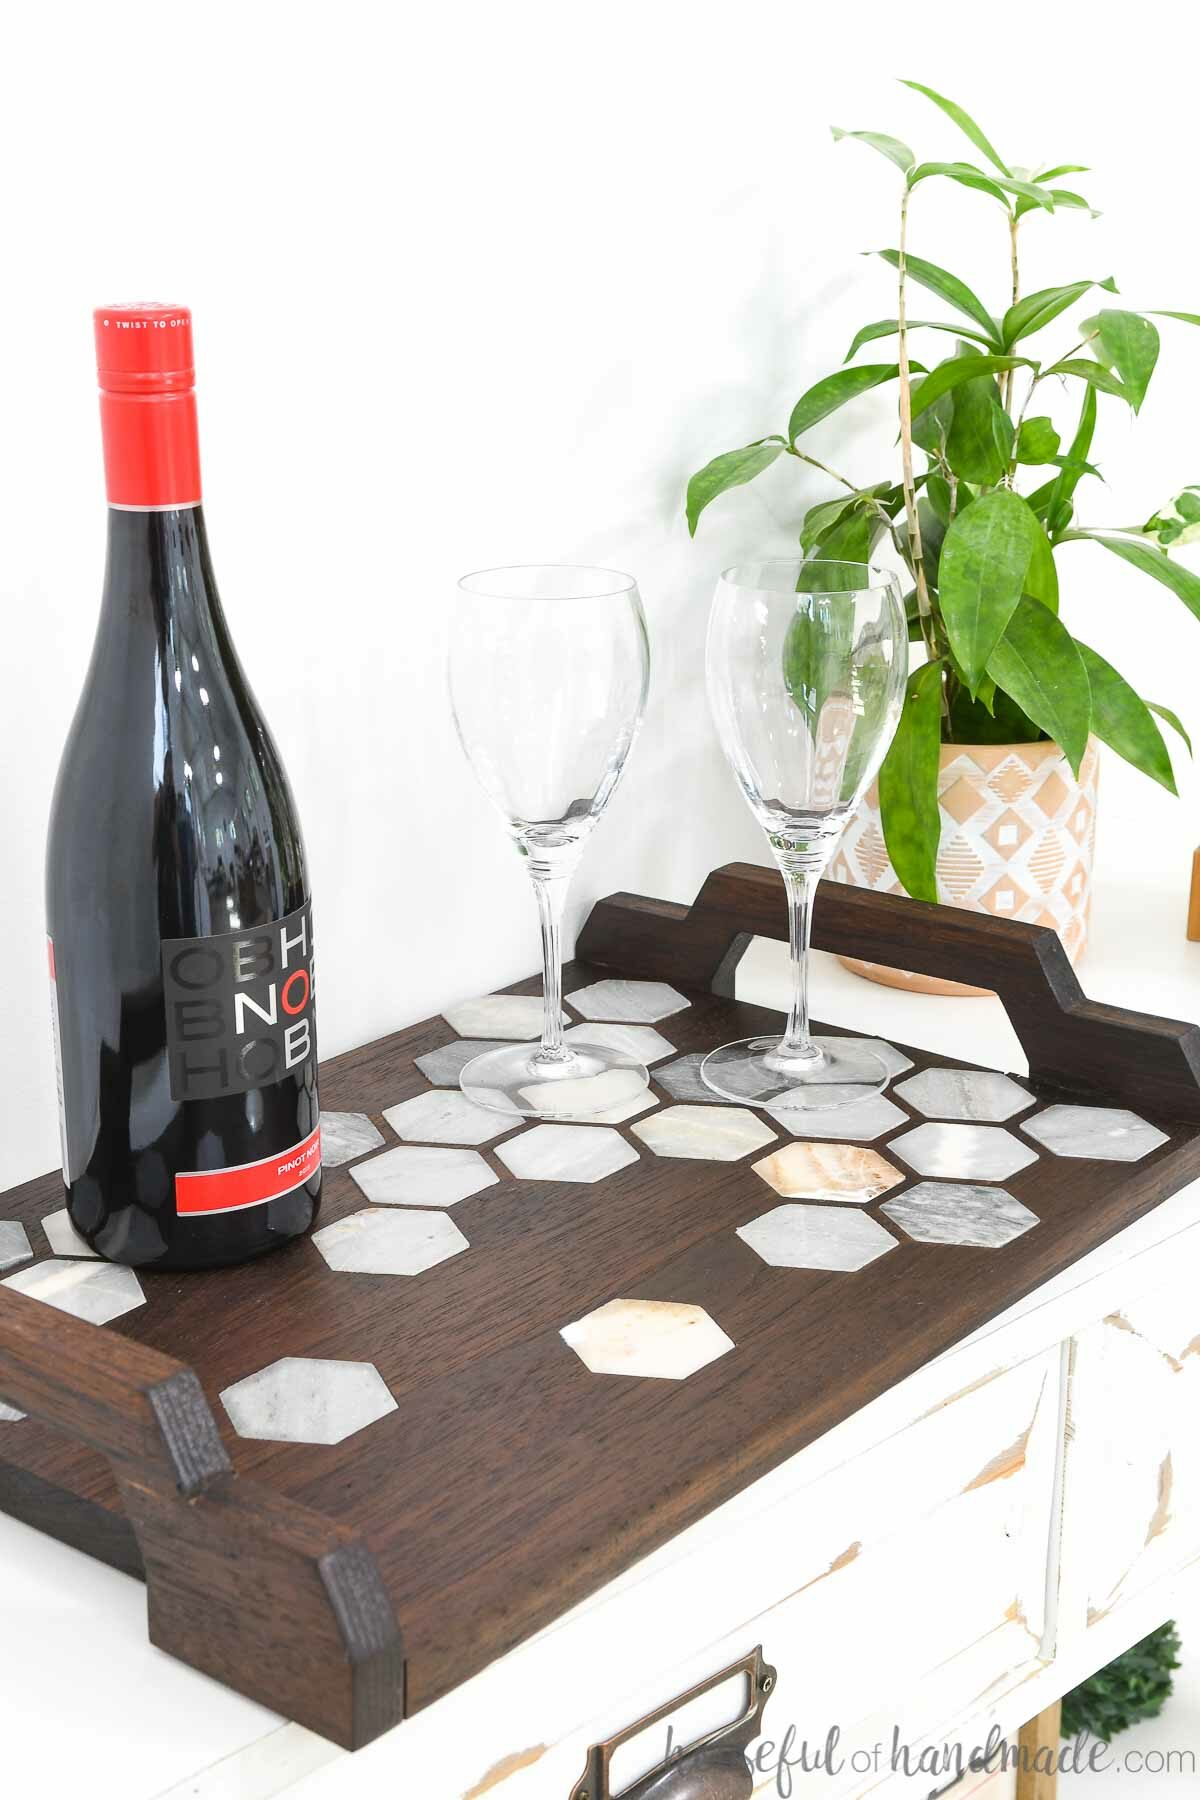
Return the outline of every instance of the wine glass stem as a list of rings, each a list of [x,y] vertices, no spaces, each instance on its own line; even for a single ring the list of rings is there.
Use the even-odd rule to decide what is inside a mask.
[[[573,1053],[564,1045],[561,1004],[561,921],[570,878],[569,874],[547,874],[531,869],[531,877],[537,902],[541,932],[543,964],[544,1019],[539,1059],[558,1062],[570,1061]]]
[[[808,997],[808,962],[811,928],[812,895],[816,877],[809,871],[785,871],[784,878],[788,897],[792,987],[792,996],[787,1028],[779,1049],[780,1054],[789,1058],[809,1059],[820,1055],[810,1036]]]

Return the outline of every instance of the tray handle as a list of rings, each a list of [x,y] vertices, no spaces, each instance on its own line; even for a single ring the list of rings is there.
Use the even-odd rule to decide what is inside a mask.
[[[358,1534],[234,1471],[199,1380],[187,1365],[135,1341],[65,1314],[41,1301],[0,1287],[0,1399],[100,1453],[109,1461],[140,1548],[147,1586],[149,1637],[156,1646],[347,1748],[357,1748],[400,1721],[403,1701],[403,1651],[394,1613],[374,1558]]]
[[[1026,1053],[1032,1080],[1076,1097],[1114,1099],[1180,1121],[1200,1121],[1200,1027],[1087,999],[1055,930],[822,880],[814,907],[813,945],[822,950],[995,990]],[[775,869],[732,863],[710,873],[691,908],[621,893],[597,902],[578,939],[577,956],[598,966],[732,995],[734,969],[752,935],[787,940],[787,908],[782,878]]]

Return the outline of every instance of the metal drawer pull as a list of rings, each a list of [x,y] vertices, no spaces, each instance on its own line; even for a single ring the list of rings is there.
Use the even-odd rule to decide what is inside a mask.
[[[775,1686],[776,1670],[764,1662],[761,1644],[751,1653],[635,1723],[589,1749],[585,1771],[571,1793],[570,1800],[751,1800],[754,1779],[743,1752],[760,1733],[762,1712]],[[731,1723],[705,1735],[671,1757],[618,1796],[611,1790],[610,1773],[613,1755],[619,1747],[723,1683],[740,1674],[746,1678],[749,1694],[745,1711]]]

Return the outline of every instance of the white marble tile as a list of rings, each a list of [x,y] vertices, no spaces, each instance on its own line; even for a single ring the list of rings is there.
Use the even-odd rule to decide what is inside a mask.
[[[488,1142],[513,1129],[520,1121],[520,1115],[502,1113],[479,1106],[458,1090],[442,1089],[424,1093],[384,1110],[384,1118],[403,1140],[445,1144],[476,1145]]]
[[[19,1221],[0,1220],[0,1270],[10,1268],[32,1257],[32,1249],[24,1226]]]
[[[42,1219],[43,1230],[52,1250],[56,1256],[98,1259],[99,1255],[76,1230],[67,1211],[64,1207]]]
[[[386,1141],[366,1114],[354,1112],[333,1112],[322,1110],[320,1117],[322,1160],[325,1167],[337,1167],[382,1145]]]
[[[505,1039],[460,1039],[413,1059],[417,1068],[435,1086],[453,1088],[458,1087],[460,1073],[469,1061],[491,1050],[505,1047]]]
[[[841,1206],[784,1204],[737,1229],[737,1235],[768,1264],[775,1267],[854,1272],[897,1247],[897,1240],[869,1214]]]
[[[397,1409],[396,1402],[373,1363],[287,1356],[223,1390],[220,1397],[237,1433],[246,1438],[334,1445]]]
[[[442,1017],[461,1038],[529,1041],[540,1037],[543,1023],[543,1000],[541,996],[525,996],[506,994],[495,994],[464,1000],[445,1010]],[[568,1016],[564,1013],[562,1017],[565,1024]]]
[[[574,991],[566,996],[567,1003],[586,1019],[649,1023],[653,1024],[690,1006],[686,997],[666,983],[609,978]]]
[[[888,1148],[919,1174],[936,1177],[1001,1180],[1037,1161],[1037,1153],[1006,1130],[993,1126],[958,1123],[925,1123],[889,1141]]]
[[[1033,1095],[1005,1074],[984,1070],[976,1071],[947,1068],[928,1068],[898,1084],[893,1091],[915,1110],[933,1119],[1003,1122],[1033,1105]]]
[[[592,1022],[572,1027],[564,1035],[565,1041],[577,1047],[593,1043],[623,1052],[636,1058],[642,1063],[651,1064],[674,1053],[675,1047],[666,1037],[650,1026],[634,1024]]]
[[[865,1204],[898,1185],[905,1177],[876,1152],[856,1144],[791,1142],[751,1165],[755,1173],[783,1197]]]
[[[6,1277],[2,1285],[14,1288],[58,1309],[95,1324],[104,1324],[144,1304],[145,1296],[136,1273],[130,1268],[106,1262],[89,1262],[49,1259]]]
[[[21,1421],[26,1415],[4,1403],[0,1403],[0,1423],[13,1423]]]
[[[630,1130],[658,1155],[694,1159],[734,1161],[777,1140],[777,1134],[752,1112],[739,1107],[678,1104],[667,1108],[631,1126]]]
[[[615,1299],[562,1329],[560,1334],[592,1373],[675,1380],[684,1379],[736,1347],[733,1342],[703,1307],[691,1304],[633,1299]]]
[[[899,1049],[888,1042],[874,1038],[845,1036],[833,1040],[842,1045],[869,1050],[878,1056],[891,1076],[903,1073],[914,1066],[912,1060]],[[817,1042],[824,1041],[817,1037]]]
[[[908,1116],[885,1095],[881,1093],[850,1101],[846,1104],[826,1107],[797,1107],[788,1103],[786,1094],[764,1108],[768,1115],[786,1130],[807,1138],[821,1138],[855,1142],[868,1142],[908,1122]]]
[[[520,1097],[538,1108],[542,1114],[594,1123],[616,1124],[647,1110],[658,1102],[638,1072],[630,1069],[611,1069],[592,1075],[565,1079],[520,1090]]]
[[[674,1100],[724,1105],[738,1104],[715,1093],[702,1078],[699,1070],[708,1052],[694,1052],[682,1056],[672,1062],[656,1068],[653,1072],[653,1078]]]
[[[1021,1125],[1025,1132],[1057,1156],[1099,1160],[1134,1162],[1168,1141],[1167,1134],[1127,1109],[1065,1105],[1052,1105]]]
[[[468,1240],[445,1212],[366,1208],[315,1231],[312,1241],[330,1268],[341,1271],[410,1276],[419,1275],[469,1248]]]
[[[474,1149],[418,1146],[400,1146],[355,1166],[349,1174],[369,1201],[388,1206],[448,1207],[498,1182],[499,1178]]]
[[[1003,1188],[970,1184],[920,1182],[880,1208],[913,1239],[927,1243],[994,1248],[1003,1247],[1039,1223],[1037,1216]]]
[[[618,1132],[607,1127],[581,1124],[544,1123],[520,1134],[498,1148],[496,1154],[516,1178],[526,1180],[596,1182],[639,1160],[637,1152]]]

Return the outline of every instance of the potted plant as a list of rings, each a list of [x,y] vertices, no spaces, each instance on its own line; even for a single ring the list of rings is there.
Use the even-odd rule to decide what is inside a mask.
[[[718,456],[691,478],[686,496],[689,531],[716,496],[750,481],[783,455],[818,470],[842,490],[808,509],[799,530],[805,555],[867,562],[886,539],[907,570],[909,633],[925,654],[910,676],[901,722],[877,784],[846,831],[830,874],[840,879],[1054,925],[1074,960],[1086,944],[1099,740],[1174,793],[1175,782],[1160,719],[1190,745],[1180,720],[1165,706],[1145,698],[1059,617],[1057,555],[1078,544],[1096,545],[1167,588],[1200,618],[1200,578],[1170,558],[1171,547],[1200,535],[1200,487],[1190,486],[1142,526],[1101,528],[1077,522],[1077,493],[1099,472],[1090,458],[1100,408],[1140,408],[1160,352],[1156,316],[1200,326],[1200,313],[1130,311],[1107,303],[1116,282],[1087,279],[1022,294],[1019,233],[1026,217],[1088,206],[1063,180],[1085,171],[1072,163],[1034,170],[1010,166],[961,106],[917,82],[905,82],[950,116],[980,154],[981,162],[921,162],[907,145],[881,132],[833,130],[872,147],[892,164],[900,182],[898,246],[878,253],[897,277],[895,313],[856,332],[843,367],[810,387],[793,406],[786,430]],[[995,315],[959,277],[909,250],[909,208],[929,181],[950,180],[977,192],[1007,236],[1012,285],[1007,307]],[[895,383],[899,399],[899,471],[871,485],[852,480],[813,458],[800,444],[811,428],[869,389]],[[1065,444],[1043,404],[1056,383],[1075,389],[1080,403],[1073,434]],[[952,352],[929,369],[910,354],[912,334],[955,336]],[[951,316],[910,317],[916,286],[935,294]],[[865,345],[895,339],[894,361],[855,362]],[[863,971],[928,989],[967,992],[885,971]],[[1072,308],[1087,315],[1068,327]]]

